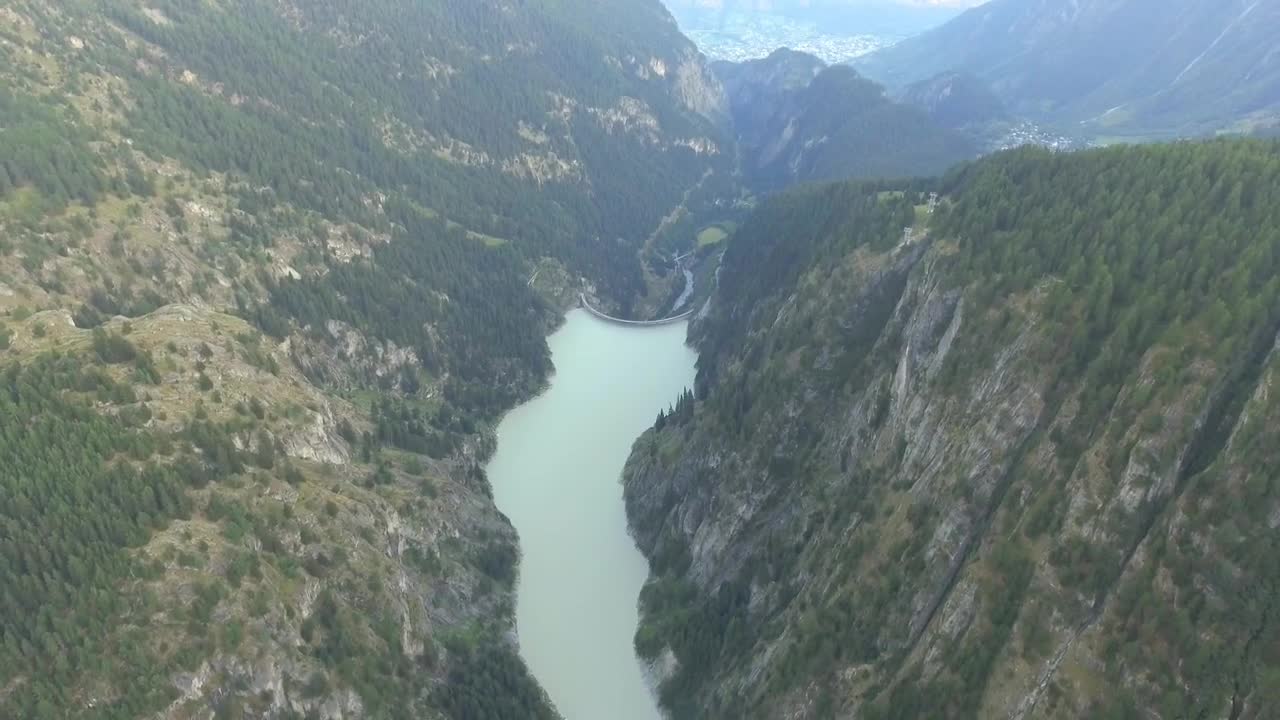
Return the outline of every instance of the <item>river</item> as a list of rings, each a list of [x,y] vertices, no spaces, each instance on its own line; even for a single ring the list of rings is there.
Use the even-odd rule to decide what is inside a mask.
[[[519,534],[522,553],[516,614],[521,655],[566,720],[655,720],[661,716],[643,678],[632,642],[638,619],[637,598],[648,572],[647,562],[634,545],[628,532],[619,476],[635,439],[693,382],[696,354],[685,344],[686,322],[653,327],[626,327],[600,320],[580,309],[569,313],[563,326],[548,339],[556,371],[547,392],[510,412],[499,425],[497,450],[487,469],[498,508],[508,516]]]
[[[669,314],[673,316],[680,313],[684,306],[689,300],[693,294],[695,278],[693,273],[689,268],[681,266],[681,269],[684,275],[685,281],[685,285],[681,294],[674,303]]]

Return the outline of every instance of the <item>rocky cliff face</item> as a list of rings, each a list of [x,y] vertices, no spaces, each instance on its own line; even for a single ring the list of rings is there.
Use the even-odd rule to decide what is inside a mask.
[[[992,281],[972,274],[971,251],[985,240],[958,242],[945,218],[901,241],[915,209],[864,188],[829,188],[775,201],[743,228],[727,256],[711,314],[694,329],[701,351],[698,404],[638,440],[625,475],[627,505],[637,540],[654,564],[636,645],[646,656],[666,658],[662,696],[675,717],[847,718],[978,717],[1027,718],[1128,717],[1140,707],[1160,717],[1266,718],[1276,695],[1275,563],[1254,545],[1280,525],[1273,438],[1266,429],[1280,411],[1273,385],[1280,373],[1275,315],[1239,329],[1233,354],[1216,353],[1188,326],[1187,335],[1163,335],[1110,377],[1079,371],[1051,310],[1060,280],[1047,274],[995,304],[978,286]],[[957,201],[949,217],[976,212],[964,182],[944,187]]]
[[[723,86],[711,70],[705,59],[693,48],[685,50],[676,71],[675,95],[685,107],[711,121],[721,128],[725,127],[729,121],[729,108],[728,97]]]

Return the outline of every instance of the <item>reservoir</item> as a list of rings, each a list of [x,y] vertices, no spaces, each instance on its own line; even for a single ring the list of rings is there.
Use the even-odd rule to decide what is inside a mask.
[[[696,354],[685,344],[686,322],[650,327],[632,327],[608,323],[580,309],[569,312],[564,325],[548,339],[556,371],[547,392],[510,412],[499,425],[497,450],[487,470],[498,508],[509,517],[519,535],[522,550],[516,612],[521,655],[565,720],[656,720],[660,716],[640,670],[632,642],[638,621],[637,600],[649,568],[628,534],[620,476],[634,440],[694,381]]]

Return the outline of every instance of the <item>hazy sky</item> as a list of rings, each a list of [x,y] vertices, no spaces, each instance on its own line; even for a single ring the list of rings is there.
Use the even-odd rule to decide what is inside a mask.
[[[712,8],[722,8],[727,4],[741,9],[748,8],[767,10],[777,7],[804,7],[814,4],[815,0],[667,0],[670,5],[698,6]],[[888,0],[894,3],[904,5],[965,8],[983,4],[987,0]],[[865,4],[872,2],[883,3],[885,0],[819,0],[823,5],[844,4],[850,5]]]

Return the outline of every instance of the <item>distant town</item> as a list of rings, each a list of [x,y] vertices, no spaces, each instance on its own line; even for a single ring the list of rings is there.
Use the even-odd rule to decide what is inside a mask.
[[[988,149],[993,151],[1009,149],[1029,145],[1037,145],[1056,151],[1068,151],[1082,149],[1094,144],[1083,139],[1066,136],[1047,130],[1028,120],[1019,120],[1006,128],[1004,133],[993,139]]]
[[[785,47],[814,55],[829,63],[841,63],[893,44],[902,38],[871,35],[855,35],[849,36],[825,34],[814,24],[775,15],[755,13],[730,13],[717,17],[717,21],[700,23],[682,28],[686,33],[710,59],[737,62],[765,57],[778,48]]]

